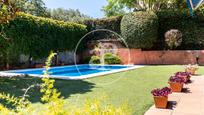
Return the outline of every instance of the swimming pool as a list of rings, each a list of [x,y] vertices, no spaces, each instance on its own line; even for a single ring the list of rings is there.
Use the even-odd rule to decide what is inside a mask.
[[[143,66],[124,65],[95,65],[85,64],[83,65],[73,65],[69,66],[51,67],[49,70],[50,76],[51,78],[66,79],[83,79],[98,76],[109,74],[113,73],[118,72],[124,71],[141,67]],[[26,75],[38,77],[42,77],[44,69],[45,68],[39,68],[35,69],[31,69],[13,70],[0,72],[0,75],[14,76],[19,75]]]

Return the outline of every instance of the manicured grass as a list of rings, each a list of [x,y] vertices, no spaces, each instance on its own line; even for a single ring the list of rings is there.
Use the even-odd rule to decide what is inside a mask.
[[[56,80],[55,86],[61,91],[62,96],[64,96],[66,101],[67,106],[72,105],[79,105],[83,104],[84,100],[89,99],[106,96],[107,102],[115,105],[116,106],[120,104],[127,103],[132,110],[134,115],[141,115],[153,104],[153,100],[152,96],[149,92],[154,88],[162,87],[164,86],[168,86],[167,81],[170,75],[178,71],[184,71],[183,66],[173,66],[148,66],[125,72],[119,73],[103,76],[92,78],[85,80],[76,81]],[[0,92],[10,93],[16,96],[20,96],[23,95],[25,88],[26,88],[33,84],[38,84],[42,81],[38,78],[26,77],[18,77],[14,78],[0,78]],[[37,104],[38,109],[41,105],[40,98],[41,94],[39,92],[39,86],[29,91],[29,100],[31,100],[33,104]],[[199,74],[204,74],[204,67],[200,67],[198,73]]]

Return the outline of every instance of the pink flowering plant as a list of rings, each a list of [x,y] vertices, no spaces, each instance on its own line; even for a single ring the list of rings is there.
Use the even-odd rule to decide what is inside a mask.
[[[178,83],[182,83],[180,84],[186,83],[186,79],[184,77],[172,76],[169,78],[169,82]]]
[[[167,87],[163,87],[165,88],[157,89],[153,89],[151,92],[151,93],[153,96],[157,96],[168,97],[168,95],[172,93],[171,89]]]
[[[191,73],[185,72],[178,72],[174,74],[176,75],[175,76],[179,77],[182,76],[190,77],[191,75]]]
[[[190,81],[191,73],[185,72],[178,72],[174,74],[176,75],[174,76],[178,77],[182,77],[185,81],[185,83],[189,82]]]

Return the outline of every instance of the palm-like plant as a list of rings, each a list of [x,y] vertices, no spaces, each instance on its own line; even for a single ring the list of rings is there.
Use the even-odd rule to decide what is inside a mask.
[[[153,11],[151,10],[156,10],[156,11],[161,9],[163,5],[165,5],[169,4],[171,0],[133,0],[136,2],[133,2],[133,3],[135,10],[150,10]]]
[[[147,11],[158,11],[163,9],[167,9],[182,10],[186,8],[187,8],[186,1],[187,0],[107,0],[108,4],[107,6],[103,7],[103,9],[102,9],[106,14],[108,16],[124,14],[126,8],[130,10],[130,11],[134,10],[135,11],[142,11],[140,10]]]

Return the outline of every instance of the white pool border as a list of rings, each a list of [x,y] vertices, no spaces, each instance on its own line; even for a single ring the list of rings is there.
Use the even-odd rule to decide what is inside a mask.
[[[54,75],[50,75],[50,78],[58,79],[69,80],[78,80],[90,78],[98,76],[106,75],[115,73],[122,72],[135,69],[138,68],[145,67],[142,65],[103,65],[106,66],[129,66],[131,67],[120,69],[108,71],[97,73],[90,74],[86,75],[78,76],[80,77],[74,76],[62,76]],[[29,76],[42,78],[43,76],[44,75],[32,74],[28,74],[16,73],[12,73],[10,72],[20,71],[35,70],[40,70],[44,68],[35,68],[33,69],[22,69],[14,70],[4,71],[0,71],[0,76],[7,77],[22,76],[28,75]],[[75,66],[77,65],[69,65],[67,66],[52,67],[49,69],[53,68],[51,69],[56,68],[61,68]],[[79,65],[76,66],[87,65],[89,64],[87,64],[81,64]]]

